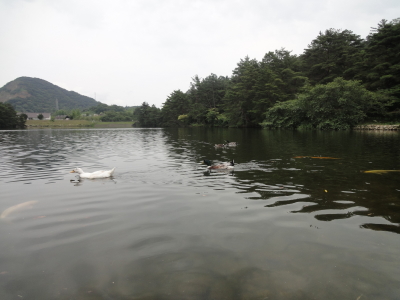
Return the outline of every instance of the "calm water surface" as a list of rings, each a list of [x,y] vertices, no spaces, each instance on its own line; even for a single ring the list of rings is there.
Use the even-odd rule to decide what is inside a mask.
[[[0,299],[283,299],[400,299],[400,172],[378,173],[363,173],[368,170],[400,170],[400,134],[396,132],[306,132],[201,128],[197,129],[124,129],[0,131],[0,210],[3,214],[0,220]],[[75,175],[68,172],[77,167],[90,171],[117,167],[113,178],[76,181]],[[206,172],[204,165],[199,164],[204,158],[223,163],[233,158],[236,163],[234,172]],[[225,140],[236,141],[240,145],[227,149],[216,149],[212,146]],[[7,211],[10,207],[29,201],[35,201]]]

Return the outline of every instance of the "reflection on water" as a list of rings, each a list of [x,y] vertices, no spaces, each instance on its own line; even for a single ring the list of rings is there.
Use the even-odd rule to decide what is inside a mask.
[[[88,179],[84,178],[80,178],[79,175],[75,175],[75,177],[74,179],[70,179],[70,183],[74,185],[75,186],[81,186],[84,184],[93,184],[98,185],[111,184],[115,184],[118,182],[112,177],[104,178]]]
[[[364,172],[368,170],[400,170],[400,137],[398,132],[326,132],[276,131],[241,129],[198,129],[37,130],[0,132],[1,165],[0,180],[0,212],[8,211],[0,220],[0,299],[324,299],[397,299],[400,291],[400,260],[398,255],[400,226],[400,172]],[[76,166],[88,171],[117,167],[113,178],[82,179],[69,172]],[[218,163],[235,160],[235,170],[208,170],[201,163],[206,158]],[[214,148],[226,140],[238,142],[236,147]]]

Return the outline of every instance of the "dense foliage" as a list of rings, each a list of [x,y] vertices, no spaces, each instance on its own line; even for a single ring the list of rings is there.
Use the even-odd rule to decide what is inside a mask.
[[[147,102],[143,102],[142,106],[134,110],[133,115],[135,119],[136,120],[137,120],[142,127],[155,127],[159,126],[160,122],[161,112],[160,114],[160,109],[155,107],[154,105],[150,107]]]
[[[52,114],[52,119],[56,116],[66,116],[70,119],[81,120],[97,121],[110,122],[133,122],[138,120],[134,113],[135,109],[140,107],[125,107],[114,105],[109,105],[100,103],[96,106],[86,109],[82,110],[78,109],[68,110],[58,110]]]
[[[375,91],[380,91],[391,97],[394,102],[390,110],[392,111],[400,109],[400,18],[390,22],[383,20],[378,24],[378,28],[374,28],[370,35],[367,38],[365,51],[361,53],[362,58],[358,66],[356,78],[362,80],[368,90]]]
[[[39,78],[20,77],[0,88],[0,102],[5,102],[12,104],[15,110],[21,112],[55,112],[57,109],[56,102],[57,100],[59,109],[69,110],[76,109],[85,109],[97,105],[98,102],[91,98],[84,96],[72,91],[68,91]]]
[[[279,101],[286,101],[294,98],[306,81],[306,77],[302,76],[300,69],[300,62],[296,55],[291,55],[289,51],[283,49],[273,52],[268,52],[260,63],[253,59],[251,60],[247,57],[239,62],[234,72],[224,98],[226,113],[229,119],[229,125],[234,126],[257,126],[264,120],[266,111]]]
[[[26,114],[22,114],[18,115],[12,105],[7,103],[0,103],[0,129],[9,129],[26,128],[25,123],[27,119],[27,115]]]
[[[300,57],[302,64],[302,69],[304,73],[309,79],[311,84],[325,84],[332,81],[337,77],[344,77],[347,79],[352,79],[353,75],[351,71],[360,59],[359,55],[364,46],[363,40],[358,36],[347,30],[342,30],[330,29],[325,31],[325,33],[319,33],[318,37],[311,42]]]
[[[347,81],[340,77],[337,77],[331,82],[325,85],[319,84],[307,90],[299,96],[297,101],[305,116],[302,122],[310,125],[314,128],[323,129],[348,129],[363,121],[367,117],[367,113],[375,107],[379,106],[379,97],[374,93],[367,90],[357,81]]]
[[[302,54],[298,56],[283,48],[266,54],[261,61],[247,57],[240,60],[230,77],[224,77],[213,74],[203,79],[195,75],[188,91],[175,91],[168,96],[160,113],[148,114],[146,119],[140,118],[139,123],[144,126],[223,126],[252,127],[256,126],[290,128],[301,126],[323,129],[347,129],[369,118],[400,122],[400,23],[398,19],[389,22],[382,19],[377,28],[373,28],[365,40],[348,30],[329,29],[320,33],[308,46]],[[144,103],[141,108],[144,112],[150,108],[149,104]]]
[[[366,119],[368,113],[373,113],[382,112],[384,108],[386,97],[367,90],[366,88],[362,86],[360,81],[347,81],[340,77],[325,85],[319,84],[313,87],[309,86],[299,95],[298,99],[280,103],[276,105],[267,112],[266,117],[267,121],[262,123],[263,127],[295,128],[301,125],[308,127],[320,129],[346,129],[350,128]]]
[[[86,110],[86,115],[91,116],[96,113],[99,117],[99,120],[105,122],[126,122],[131,121],[132,123],[135,119],[134,112],[136,107],[125,107],[114,105],[109,106],[106,104],[99,103],[96,107],[89,108],[91,109]]]

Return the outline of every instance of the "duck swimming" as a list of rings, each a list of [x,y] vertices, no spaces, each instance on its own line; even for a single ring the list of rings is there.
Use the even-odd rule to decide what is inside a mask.
[[[70,173],[78,173],[79,177],[82,178],[94,179],[99,178],[105,178],[110,177],[113,175],[115,168],[115,166],[113,169],[109,170],[104,170],[96,171],[91,173],[85,172],[80,168],[76,168],[71,171]]]
[[[207,169],[211,170],[216,169],[224,170],[225,169],[227,170],[234,169],[234,160],[232,160],[229,162],[219,164],[215,165],[214,166],[210,160],[204,160],[203,163],[207,165]]]
[[[232,147],[237,146],[237,143],[235,142],[230,142],[227,140],[225,140],[226,144],[226,146],[228,146]]]
[[[218,148],[225,148],[226,145],[224,144],[215,144],[215,146],[213,147]]]

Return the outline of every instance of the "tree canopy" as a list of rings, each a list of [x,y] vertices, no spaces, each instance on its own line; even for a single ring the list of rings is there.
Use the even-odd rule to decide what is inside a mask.
[[[391,97],[394,101],[394,103],[390,110],[396,110],[400,109],[400,25],[399,18],[391,22],[383,20],[379,23],[377,28],[373,28],[367,39],[365,50],[363,53],[363,59],[359,66],[357,78],[362,80],[367,89],[374,91],[380,91]]]
[[[26,127],[25,123],[27,119],[27,115],[26,114],[22,114],[18,115],[12,105],[8,103],[1,103],[0,101],[0,129],[11,129],[24,128]]]
[[[312,41],[301,56],[303,71],[312,84],[323,84],[331,82],[337,77],[344,77],[348,78],[351,74],[347,75],[350,69],[352,69],[360,57],[358,55],[364,46],[364,42],[359,36],[348,30],[329,29],[325,31],[325,33],[320,32],[317,38]]]
[[[217,76],[213,74],[203,79],[196,75],[193,79],[187,92],[175,91],[169,96],[161,109],[160,126],[186,126],[191,125],[248,127],[261,126],[294,128],[300,125],[323,129],[342,129],[349,128],[371,117],[400,122],[400,18],[389,22],[383,19],[364,40],[352,31],[332,28],[319,33],[299,57],[284,48],[266,53],[261,61],[246,56],[238,62],[230,77]]]

